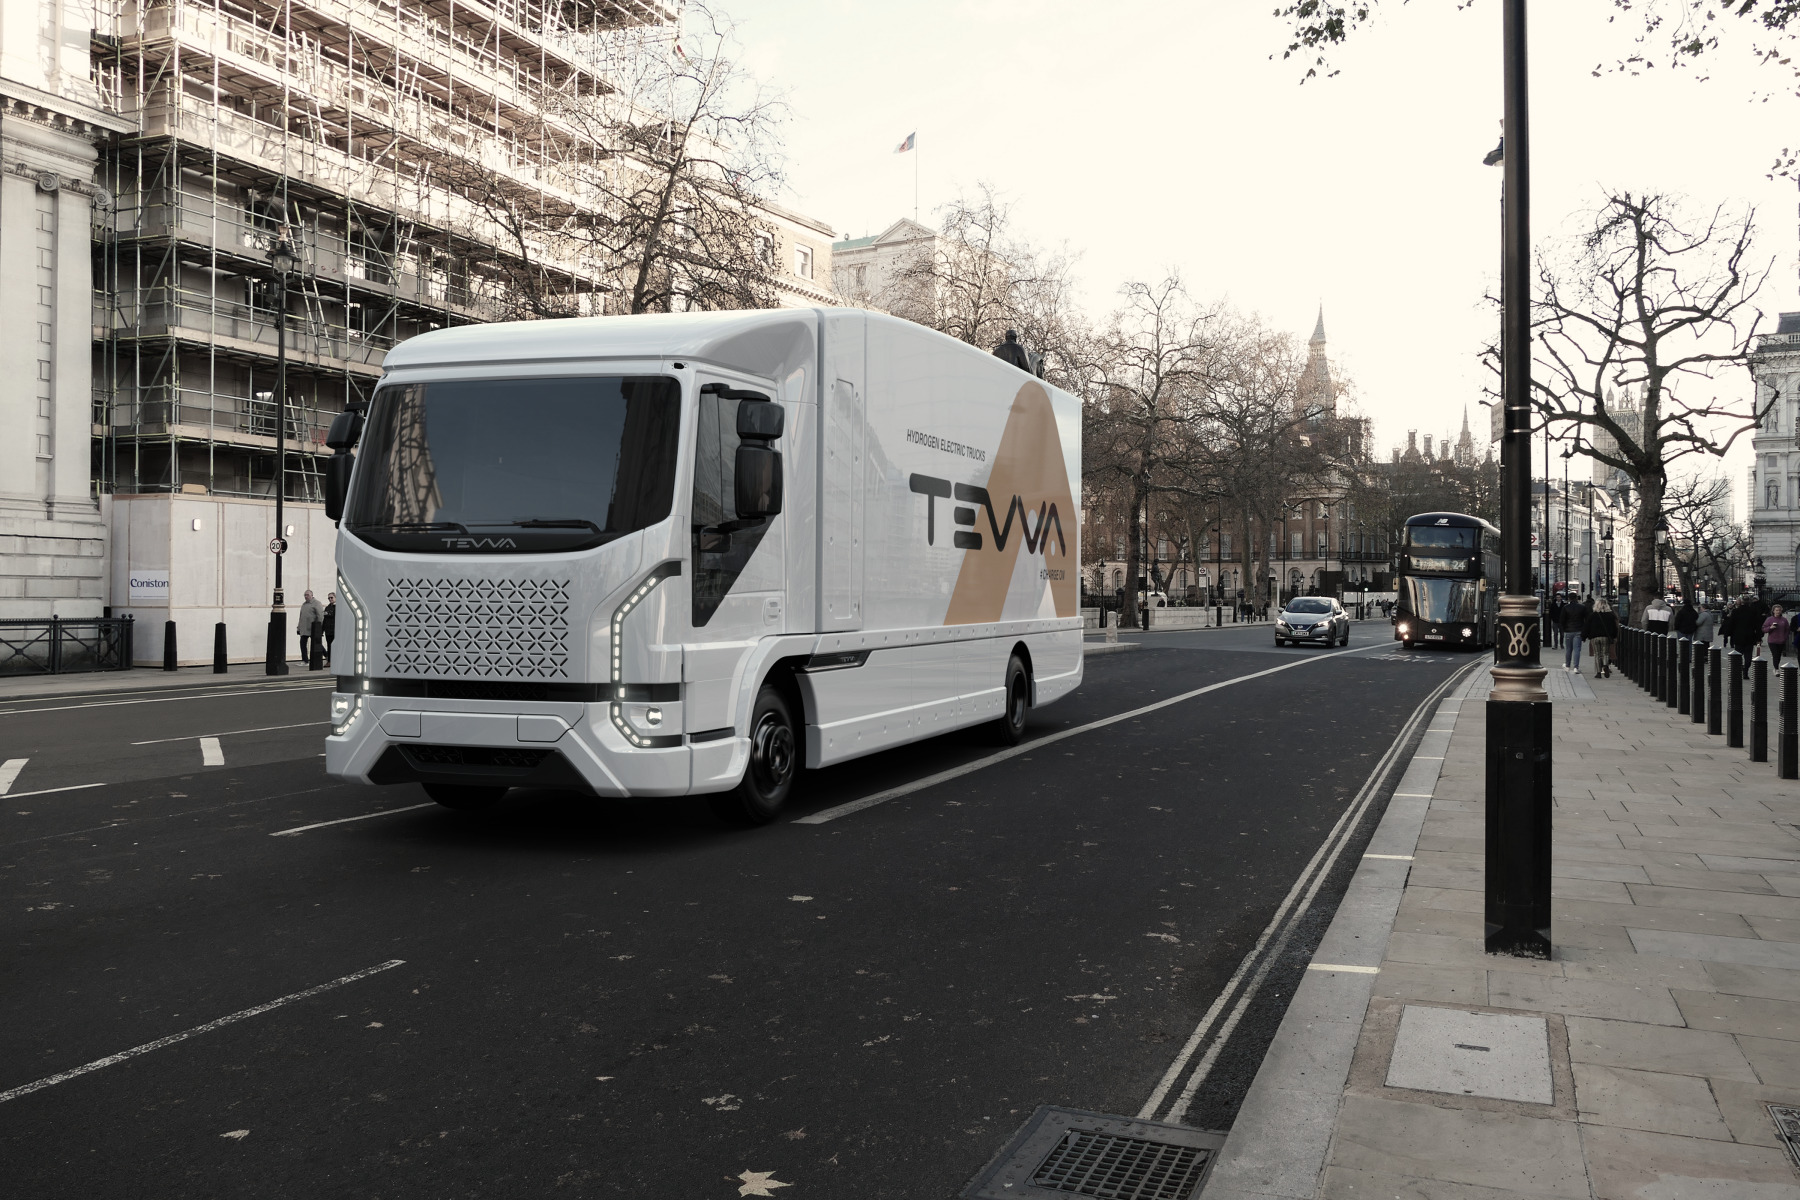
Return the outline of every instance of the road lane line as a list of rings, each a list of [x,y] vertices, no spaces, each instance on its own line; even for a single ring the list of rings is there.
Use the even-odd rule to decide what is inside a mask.
[[[394,809],[316,823],[274,832],[268,836],[291,836],[315,829],[426,808],[434,807],[434,801]]]
[[[224,766],[224,756],[218,737],[202,737],[198,739],[203,759],[203,766]]]
[[[221,1018],[200,1026],[150,1042],[61,1073],[0,1093],[0,1104],[150,1052],[261,1014],[296,1001],[303,1000],[404,964],[405,960],[390,960],[383,963]]]
[[[310,727],[329,724],[329,720],[316,721],[229,731],[212,736],[216,738],[252,733]],[[194,735],[185,735],[180,737],[174,737],[133,742],[129,745],[140,746],[190,740]]]
[[[6,799],[10,800],[48,794],[106,786],[104,783],[91,783],[79,785],[69,785],[60,787],[37,790],[19,793],[11,793],[6,795]]]
[[[1379,783],[1393,770],[1401,751],[1449,689],[1478,661],[1452,673],[1420,703],[1305,867],[1255,943],[1202,1018],[1141,1111],[1139,1119],[1150,1120],[1210,1034],[1214,1023],[1247,976],[1255,975],[1196,1073],[1197,1081],[1203,1081],[1226,1040],[1286,944],[1292,930],[1318,890],[1319,882],[1308,883],[1316,875],[1321,882],[1354,832]],[[1192,1082],[1174,1106],[1184,1113],[1199,1082]],[[1273,940],[1275,951],[1264,958],[1263,953]],[[1304,892],[1306,902],[1295,907]]]
[[[79,709],[208,699],[252,695],[301,693],[307,691],[333,689],[334,684],[316,686],[287,686],[263,688],[245,691],[217,692],[205,692],[200,694],[76,704],[55,707],[0,709],[0,716],[70,711]]]
[[[0,764],[0,795],[6,795],[28,761],[28,758],[16,758],[6,760]]]
[[[1044,747],[1061,740],[1160,710],[1226,687],[1349,654],[1363,653],[1375,647],[1361,647],[1297,660],[1275,667],[1225,680],[1129,711],[1072,728],[1054,732],[963,765],[853,801],[848,802],[793,820],[795,824],[818,825],[954,779]]]

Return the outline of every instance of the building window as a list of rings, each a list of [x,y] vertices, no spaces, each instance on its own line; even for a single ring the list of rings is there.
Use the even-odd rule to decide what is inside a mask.
[[[795,246],[795,273],[798,277],[809,280],[813,278],[813,252],[810,247],[802,246]]]
[[[866,281],[867,269],[866,265],[857,265],[854,270],[854,275],[855,287],[860,290],[866,288]]]
[[[1327,558],[1327,535],[1325,531],[1321,530],[1317,532],[1317,556],[1321,558]]]
[[[1169,560],[1169,543],[1167,537],[1159,535],[1157,545],[1157,561],[1161,562]]]
[[[1294,557],[1300,557],[1303,553],[1303,534],[1297,531],[1292,533],[1290,539],[1291,547],[1291,551]]]
[[[759,263],[772,267],[774,263],[774,244],[771,236],[759,232],[755,237],[756,256]]]
[[[1222,557],[1229,557],[1233,555],[1232,535],[1228,534],[1221,534],[1220,541]]]

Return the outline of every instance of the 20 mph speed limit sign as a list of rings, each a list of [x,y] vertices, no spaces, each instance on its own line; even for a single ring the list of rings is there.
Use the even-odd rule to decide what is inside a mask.
[[[271,540],[269,547],[271,554],[276,556],[283,555],[288,548],[288,544],[284,538],[277,537]]]

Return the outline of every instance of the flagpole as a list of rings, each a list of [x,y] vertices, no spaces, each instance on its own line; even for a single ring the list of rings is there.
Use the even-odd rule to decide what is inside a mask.
[[[920,169],[919,164],[921,151],[919,151],[915,140],[913,151],[915,155],[915,223],[919,222],[919,177]]]

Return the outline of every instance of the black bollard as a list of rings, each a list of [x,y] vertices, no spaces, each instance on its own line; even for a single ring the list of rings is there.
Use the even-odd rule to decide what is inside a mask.
[[[1687,690],[1694,681],[1694,642],[1679,636],[1676,640],[1676,712],[1687,712],[1692,698]]]
[[[215,626],[215,632],[213,654],[213,674],[227,674],[227,625],[223,622],[217,622]]]
[[[178,670],[177,649],[177,635],[176,622],[172,620],[165,621],[163,663],[163,670],[172,672]]]
[[[1778,777],[1784,779],[1800,779],[1800,666],[1791,663],[1780,667],[1780,723],[1778,743]]]
[[[1711,735],[1720,735],[1723,728],[1722,678],[1723,666],[1723,650],[1716,646],[1709,649],[1708,658],[1708,680],[1706,690],[1706,712],[1707,732]]]
[[[1681,650],[1683,643],[1680,639],[1672,635],[1666,635],[1665,692],[1665,707],[1686,711],[1677,707],[1685,697],[1686,686],[1682,670]]]
[[[1650,638],[1650,668],[1651,674],[1649,691],[1653,700],[1660,702],[1664,697],[1663,690],[1664,674],[1663,669],[1665,657],[1662,635],[1652,634]]]
[[[1743,693],[1744,674],[1742,664],[1742,654],[1734,648],[1726,656],[1725,666],[1728,676],[1727,684],[1726,731],[1727,746],[1731,748],[1743,748],[1745,744],[1744,728]]]
[[[1768,724],[1767,720],[1768,682],[1768,660],[1758,658],[1751,666],[1751,700],[1749,757],[1752,762],[1768,762]]]
[[[1699,725],[1706,725],[1706,648],[1697,642],[1690,642],[1694,648],[1691,653],[1695,664],[1690,669],[1690,674],[1694,680],[1688,689],[1688,719]]]

